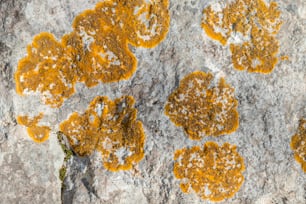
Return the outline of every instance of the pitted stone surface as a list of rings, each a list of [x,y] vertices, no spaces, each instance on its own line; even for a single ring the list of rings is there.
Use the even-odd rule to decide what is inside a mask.
[[[165,40],[153,49],[130,47],[138,62],[137,70],[129,80],[106,84],[102,84],[89,88],[82,84],[76,84],[75,94],[65,101],[60,109],[53,109],[41,103],[39,96],[23,97],[16,94],[13,75],[17,68],[18,61],[26,55],[26,45],[30,43],[35,35],[43,31],[53,33],[57,39],[72,31],[71,23],[76,16],[85,10],[94,8],[98,0],[49,0],[45,1],[35,0],[0,0],[0,181],[0,203],[161,203],[182,204],[211,202],[201,200],[194,194],[183,194],[173,174],[173,155],[176,149],[194,146],[201,146],[208,141],[214,141],[220,145],[226,142],[237,146],[237,150],[244,158],[245,165],[244,182],[240,189],[234,197],[219,203],[306,203],[306,177],[299,164],[295,160],[290,147],[291,136],[297,131],[299,119],[306,116],[306,91],[305,54],[306,50],[305,35],[306,3],[302,0],[291,1],[285,0],[276,0],[281,12],[280,18],[283,23],[277,36],[279,43],[279,56],[288,55],[289,60],[279,61],[271,73],[266,75],[236,71],[233,67],[230,50],[211,40],[201,28],[202,10],[214,1],[170,0],[170,30]],[[146,135],[144,159],[132,170],[124,172],[110,172],[103,168],[99,154],[81,158],[74,155],[66,161],[67,171],[63,190],[58,171],[63,165],[64,155],[55,135],[58,130],[58,124],[75,111],[84,113],[89,103],[98,95],[106,95],[112,100],[128,94],[135,98],[138,120],[142,121]],[[205,137],[198,141],[193,141],[187,138],[181,128],[175,127],[163,113],[167,98],[179,85],[180,79],[197,70],[210,72],[216,76],[224,77],[229,84],[235,88],[235,96],[238,100],[239,126],[235,133],[215,138]],[[49,140],[42,144],[36,144],[28,137],[25,129],[16,124],[16,115],[37,115],[43,111],[45,115],[40,124],[51,127]]]

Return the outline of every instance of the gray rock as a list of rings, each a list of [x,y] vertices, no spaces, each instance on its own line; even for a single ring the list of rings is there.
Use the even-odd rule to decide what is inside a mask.
[[[171,204],[210,203],[202,200],[194,194],[185,194],[180,191],[179,182],[173,175],[173,154],[175,150],[186,146],[201,145],[207,141],[215,141],[220,144],[227,142],[237,145],[239,153],[244,157],[246,166],[245,181],[239,192],[232,198],[220,203],[306,203],[306,175],[295,160],[289,146],[291,137],[297,129],[299,119],[306,116],[306,40],[306,4],[304,0],[288,1],[278,1],[284,23],[278,35],[280,46],[279,55],[289,55],[289,61],[280,61],[270,75],[252,74],[235,70],[231,62],[229,49],[210,39],[200,27],[203,8],[214,1],[170,0],[171,24],[167,38],[154,49],[132,48],[138,60],[138,69],[129,80],[88,88],[83,84],[77,84],[77,93],[67,100],[61,108],[53,109],[41,103],[39,96],[21,97],[15,93],[14,74],[19,60],[26,55],[26,45],[32,42],[33,36],[43,31],[52,32],[59,40],[62,35],[71,31],[71,22],[76,15],[86,9],[92,8],[99,0],[71,0],[67,1],[53,0],[42,1],[34,0],[0,0],[0,177],[0,203],[126,203],[167,203]],[[65,156],[57,139],[58,124],[75,111],[84,112],[92,99],[98,95],[106,95],[113,99],[125,95],[131,95],[135,98],[138,111],[138,119],[142,121],[146,132],[145,157],[139,164],[136,171],[110,172],[104,169],[98,153],[86,158],[81,158],[74,155],[65,162],[67,170],[63,184],[59,177],[59,170],[63,164]],[[215,138],[207,137],[199,141],[190,141],[180,127],[176,127],[164,114],[163,108],[168,96],[178,85],[180,80],[187,74],[196,70],[200,70],[223,76],[235,89],[235,94],[239,102],[240,126],[235,133]],[[25,128],[16,124],[15,117],[21,114],[37,114],[43,111],[46,116],[42,122],[50,126],[52,130],[49,140],[42,144],[34,143],[27,135]]]

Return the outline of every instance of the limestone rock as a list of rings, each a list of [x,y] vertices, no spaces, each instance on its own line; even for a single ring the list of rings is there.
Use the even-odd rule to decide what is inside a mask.
[[[51,108],[41,103],[38,93],[25,98],[15,92],[14,72],[17,68],[18,61],[26,55],[26,46],[31,43],[34,36],[41,32],[51,32],[59,39],[65,34],[72,31],[71,24],[75,16],[84,10],[93,8],[99,0],[49,0],[45,1],[33,0],[0,0],[0,183],[0,203],[114,203],[118,204],[137,203],[167,203],[172,204],[211,203],[200,199],[195,193],[185,194],[180,191],[179,181],[173,175],[174,154],[175,150],[193,146],[201,146],[208,141],[214,141],[221,145],[226,142],[236,145],[239,153],[244,159],[245,164],[244,181],[241,188],[235,196],[220,203],[306,203],[306,175],[295,160],[290,147],[291,136],[297,131],[299,119],[306,116],[306,57],[306,25],[306,4],[304,0],[287,1],[277,0],[283,24],[277,36],[280,45],[279,56],[287,55],[290,60],[280,60],[270,74],[258,74],[235,70],[232,63],[230,49],[209,38],[201,28],[202,10],[215,1],[177,0],[170,0],[170,8],[171,21],[168,35],[157,47],[149,48],[130,47],[138,61],[137,70],[130,79],[114,83],[100,84],[90,89],[81,83],[76,85],[76,93],[64,102],[63,106],[57,109]],[[64,160],[65,155],[57,138],[58,124],[67,119],[72,112],[84,113],[88,105],[97,95],[106,96],[113,99],[129,94],[135,98],[135,106],[138,110],[137,117],[143,124],[146,136],[144,159],[131,171],[110,172],[103,168],[99,154],[95,153],[87,157],[79,157],[75,154]],[[178,86],[181,79],[188,74],[197,70],[211,72],[217,76],[224,77],[229,84],[235,88],[235,96],[238,100],[239,128],[234,133],[218,137],[204,137],[198,141],[190,140],[181,127],[176,127],[164,113],[164,106],[168,97]],[[24,114],[36,115],[40,112],[44,112],[45,116],[40,123],[51,127],[50,139],[41,144],[34,143],[28,136],[25,127],[16,124],[16,116]],[[59,179],[59,171],[64,163],[66,170],[64,182]]]

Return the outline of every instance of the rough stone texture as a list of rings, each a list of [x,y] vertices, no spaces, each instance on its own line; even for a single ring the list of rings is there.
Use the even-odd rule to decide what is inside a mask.
[[[171,26],[167,38],[154,49],[132,48],[138,60],[138,69],[130,80],[107,84],[102,84],[90,89],[81,84],[77,84],[77,93],[67,100],[60,109],[52,109],[40,103],[39,96],[23,97],[18,96],[15,91],[13,74],[16,69],[18,60],[26,54],[26,45],[31,43],[33,36],[43,31],[53,32],[59,39],[63,34],[71,31],[71,23],[74,17],[83,10],[94,7],[97,0],[69,0],[65,1],[55,0],[0,0],[0,181],[0,203],[145,203],[187,203],[211,203],[200,199],[194,194],[184,194],[180,191],[179,182],[173,175],[173,154],[175,150],[186,146],[201,145],[207,141],[215,141],[219,143],[229,142],[238,146],[238,151],[245,159],[246,170],[244,173],[245,181],[240,190],[234,197],[221,203],[306,203],[306,175],[302,171],[299,164],[295,161],[289,145],[291,137],[296,131],[299,119],[306,116],[306,40],[306,3],[302,0],[277,0],[281,10],[284,23],[278,36],[280,43],[280,55],[289,55],[289,61],[280,61],[272,73],[267,75],[249,73],[236,71],[231,63],[229,49],[210,39],[206,36],[200,26],[203,7],[214,1],[170,0]],[[63,162],[64,155],[56,138],[59,122],[65,119],[74,111],[84,112],[89,102],[97,95],[107,95],[113,99],[126,94],[135,96],[139,119],[143,122],[146,134],[145,158],[139,163],[137,170],[115,173],[106,171],[102,166],[98,153],[84,159],[74,156],[66,162],[68,174],[61,192],[61,182],[58,177],[58,172]],[[216,138],[208,137],[198,141],[190,141],[181,128],[175,127],[163,113],[163,108],[169,94],[177,87],[180,80],[187,74],[196,70],[209,71],[219,76],[223,76],[236,89],[235,93],[239,103],[240,125],[236,133]],[[35,144],[27,135],[24,127],[16,125],[15,118],[18,114],[36,114],[41,111],[45,112],[44,123],[52,127],[52,133],[49,140],[42,144]]]

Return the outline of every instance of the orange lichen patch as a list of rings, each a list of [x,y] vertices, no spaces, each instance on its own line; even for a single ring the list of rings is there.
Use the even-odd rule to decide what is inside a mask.
[[[18,116],[17,119],[18,124],[23,125],[27,127],[27,131],[30,137],[36,142],[41,143],[48,139],[49,138],[50,128],[47,126],[39,126],[37,125],[40,120],[42,119],[43,115],[41,112],[39,115],[32,118],[31,118],[27,116]]]
[[[188,75],[183,79],[181,81],[179,86],[169,97],[165,107],[165,113],[170,119],[173,122],[178,126],[182,126],[191,139],[197,140],[202,138],[203,136],[208,135],[218,136],[224,134],[230,133],[236,130],[239,124],[239,116],[237,110],[238,103],[234,96],[234,88],[233,88],[225,82],[224,78],[221,78],[218,84],[213,87],[212,82],[213,78],[212,74],[199,71],[197,71]]]
[[[203,148],[196,146],[189,148],[184,148],[176,151],[174,157],[175,162],[174,165],[174,174],[176,178],[181,180],[180,186],[182,191],[189,194],[192,190],[203,199],[208,199],[212,201],[220,201],[232,197],[240,188],[244,180],[242,173],[245,169],[243,158],[238,153],[235,146],[226,143],[221,146],[214,142],[208,142],[204,144]]]
[[[128,42],[135,46],[140,46],[148,48],[154,47],[164,39],[167,35],[170,23],[170,17],[168,8],[169,4],[169,0],[148,0],[150,1],[142,0],[115,0],[113,1],[108,1],[101,3],[97,5],[96,10],[101,14],[103,19],[110,25],[115,26],[119,33],[121,33],[125,36],[127,36]]]
[[[76,17],[73,24],[74,32],[64,36],[63,43],[72,53],[77,53],[73,55],[78,57],[77,65],[79,72],[79,81],[84,82],[89,87],[97,84],[101,81],[105,83],[108,82],[115,82],[121,80],[130,78],[136,69],[137,61],[135,57],[129,49],[126,37],[114,29],[103,20],[98,12],[94,10],[88,10]]]
[[[114,35],[114,33],[108,33],[109,36],[99,35],[94,42],[89,45],[85,50],[82,50],[75,55],[75,54],[71,57],[76,57],[79,59],[76,63],[78,72],[77,78],[79,82],[83,82],[89,87],[95,86],[100,82],[108,83],[117,81],[127,79],[136,71],[137,61],[135,57],[130,51],[127,46],[127,44],[121,44],[122,39],[118,36]],[[80,41],[80,37],[75,33],[68,34],[70,35],[65,35],[63,40],[67,46],[68,49],[73,53],[77,52],[79,48],[83,49],[84,44]]]
[[[300,163],[304,172],[306,172],[306,119],[301,119],[299,125],[298,131],[297,132],[292,138],[290,146],[294,153],[294,158],[295,156],[296,161]]]
[[[237,0],[222,8],[218,3],[219,7],[208,6],[203,12],[204,16],[202,22],[202,27],[208,36],[213,39],[218,41],[225,46],[230,38],[237,39],[243,42],[236,42],[230,43],[230,50],[232,53],[232,59],[234,67],[239,70],[246,70],[250,72],[269,73],[273,70],[278,60],[277,55],[279,47],[278,41],[275,37],[279,30],[281,25],[280,16],[280,12],[277,8],[277,2],[271,2],[269,6],[262,0]]]
[[[137,114],[137,110],[133,107],[135,102],[132,96],[126,96],[113,100],[115,101],[110,100],[105,96],[98,96],[92,101],[84,114],[73,113],[68,120],[65,121],[60,124],[60,130],[66,135],[71,146],[76,153],[81,156],[87,156],[96,150],[101,153],[103,162],[105,168],[112,171],[125,170],[130,169],[144,157],[144,144],[145,136],[141,121],[136,120]]]
[[[150,47],[154,47],[164,39],[168,31],[170,21],[168,7],[168,0],[153,0],[149,1],[141,0],[116,0],[112,1],[107,1],[97,4],[96,8],[92,10],[87,10],[76,17],[73,23],[73,31],[63,36],[59,43],[51,33],[42,33],[34,37],[33,43],[28,46],[28,56],[20,60],[15,75],[17,93],[22,95],[26,92],[40,92],[44,97],[44,103],[53,107],[57,107],[61,106],[65,99],[70,97],[74,92],[74,85],[78,82],[83,82],[89,87],[95,86],[100,82],[108,83],[123,80],[130,78],[135,71],[137,66],[137,61],[135,57],[128,47],[129,43],[135,46]]]
[[[16,88],[17,93],[22,95],[26,92],[33,91],[33,92],[38,91],[42,93],[44,97],[44,102],[52,107],[58,107],[62,104],[64,99],[70,97],[74,92],[74,72],[71,68],[71,65],[68,60],[63,57],[64,53],[64,48],[55,38],[51,33],[42,33],[34,37],[32,44],[28,46],[28,56],[20,60],[15,74]]]

